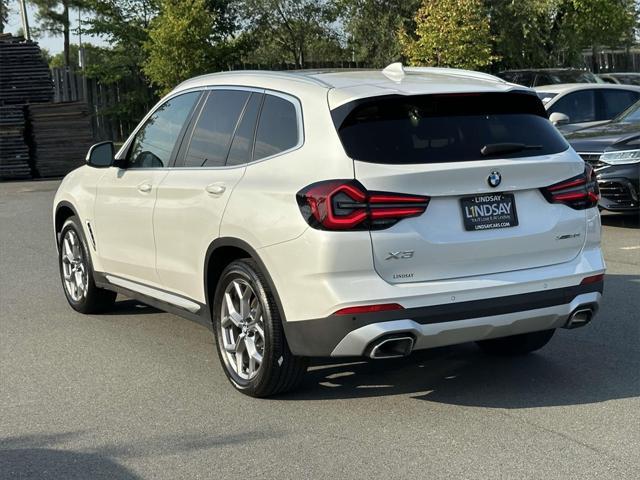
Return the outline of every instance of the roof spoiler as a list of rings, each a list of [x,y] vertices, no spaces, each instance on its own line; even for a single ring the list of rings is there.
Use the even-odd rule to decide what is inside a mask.
[[[476,79],[495,82],[504,84],[509,82],[490,74],[468,70],[452,68],[428,67],[405,67],[400,61],[389,65],[381,71],[388,78],[393,81],[400,81],[408,74],[419,74],[423,73],[428,74],[443,74]]]

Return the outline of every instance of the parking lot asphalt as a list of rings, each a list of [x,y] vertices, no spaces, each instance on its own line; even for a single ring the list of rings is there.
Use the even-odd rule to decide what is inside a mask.
[[[525,358],[503,359],[488,357],[471,344],[422,352],[398,361],[325,362],[314,365],[300,391],[273,399],[255,400],[236,393],[227,382],[216,355],[211,332],[200,325],[122,298],[111,314],[83,316],[68,308],[61,289],[51,227],[51,203],[58,182],[0,183],[0,479],[107,479],[356,478],[585,478],[640,478],[640,231],[636,218],[605,215],[603,244],[608,267],[603,305],[597,319],[585,328],[559,331],[546,348]]]

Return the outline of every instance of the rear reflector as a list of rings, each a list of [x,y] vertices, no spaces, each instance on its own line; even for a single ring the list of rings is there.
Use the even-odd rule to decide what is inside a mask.
[[[586,277],[582,280],[580,284],[582,285],[586,285],[600,282],[604,280],[604,274],[599,274],[592,276]]]
[[[357,306],[344,308],[334,312],[334,315],[351,315],[367,313],[372,313],[386,311],[401,310],[405,308],[400,305],[395,303],[391,303],[389,304],[383,304],[363,306]]]

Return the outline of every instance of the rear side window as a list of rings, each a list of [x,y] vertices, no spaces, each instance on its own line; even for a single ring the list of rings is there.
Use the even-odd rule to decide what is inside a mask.
[[[298,145],[300,136],[296,108],[292,102],[283,98],[272,95],[266,95],[264,101],[256,134],[254,160],[261,159],[281,153]]]
[[[344,105],[331,112],[346,153],[353,159],[369,162],[390,164],[435,163],[481,160],[489,158],[512,158],[557,153],[567,149],[569,145],[547,119],[544,108],[536,95],[516,93],[445,95],[426,95],[422,96],[373,98]],[[484,147],[498,144],[521,144],[527,148],[494,154]]]
[[[209,95],[196,123],[186,155],[184,163],[184,167],[213,167],[225,165],[232,137],[246,103],[250,96],[250,92],[235,90],[213,90]]]
[[[640,93],[631,91],[608,89],[599,91],[601,96],[603,112],[603,120],[611,119],[618,115],[637,101],[640,96]]]
[[[557,112],[562,113],[569,116],[570,123],[592,122],[597,120],[595,101],[595,93],[593,89],[582,90],[570,93],[561,98],[549,108],[549,114]]]

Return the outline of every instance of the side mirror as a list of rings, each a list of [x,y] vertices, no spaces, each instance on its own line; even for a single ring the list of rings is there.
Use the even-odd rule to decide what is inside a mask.
[[[549,119],[553,125],[557,126],[569,124],[570,122],[570,117],[567,115],[563,113],[559,112],[553,112],[549,117]]]
[[[92,145],[89,150],[86,157],[86,161],[88,165],[97,168],[105,168],[114,165],[115,149],[113,142],[109,141],[105,141]]]

